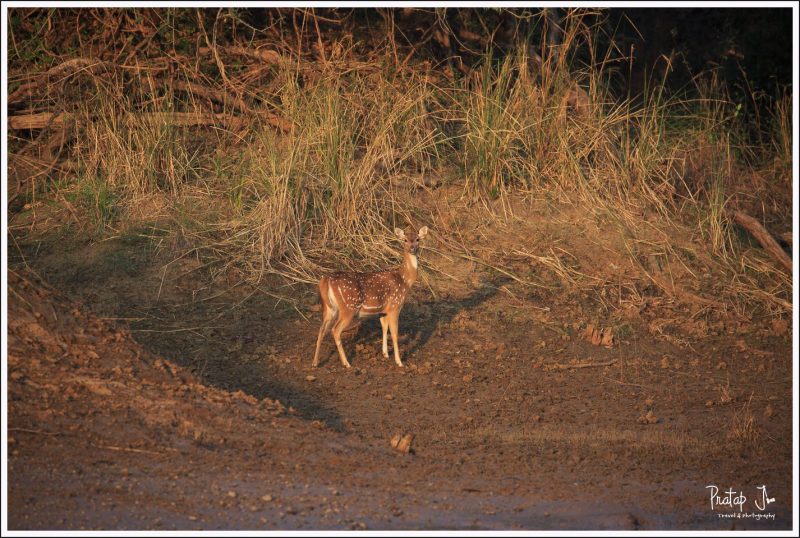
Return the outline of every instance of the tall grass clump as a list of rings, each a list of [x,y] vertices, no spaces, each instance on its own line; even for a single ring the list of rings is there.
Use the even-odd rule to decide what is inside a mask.
[[[791,214],[792,104],[789,92],[777,96],[764,120],[749,121],[712,72],[697,75],[690,87],[669,91],[670,62],[660,65],[640,96],[620,91],[617,78],[631,59],[618,48],[598,11],[566,10],[561,18],[558,44],[551,43],[548,17],[531,15],[524,32],[510,41],[473,40],[468,61],[455,74],[447,71],[441,55],[422,46],[399,55],[394,29],[365,48],[334,28],[325,41],[317,35],[317,49],[264,32],[247,48],[235,32],[223,32],[224,17],[205,29],[209,37],[195,46],[188,40],[211,16],[180,18],[183,28],[170,28],[178,18],[161,18],[154,39],[169,28],[180,37],[168,55],[126,53],[138,61],[104,60],[48,83],[27,106],[66,112],[75,118],[70,145],[76,180],[59,183],[102,231],[158,198],[164,211],[149,218],[166,218],[215,271],[236,267],[244,279],[256,282],[272,272],[296,281],[311,282],[326,268],[373,269],[396,260],[392,228],[433,222],[432,206],[457,199],[471,213],[441,222],[471,222],[472,218],[503,225],[516,219],[515,209],[534,199],[559,202],[596,221],[606,248],[622,250],[641,271],[641,278],[675,294],[672,267],[695,296],[703,292],[735,301],[737,296],[787,309],[787,276],[773,269],[733,221],[731,211],[746,210],[774,228],[787,228]],[[703,290],[698,274],[723,274]],[[667,273],[647,261],[652,258],[666,260]],[[425,181],[432,171],[440,182]],[[429,39],[444,43],[434,32]]]
[[[463,164],[466,188],[473,195],[488,195],[495,198],[519,181],[524,181],[523,164],[526,156],[525,133],[529,127],[522,116],[524,103],[523,86],[514,76],[515,60],[512,56],[506,57],[498,66],[494,65],[492,54],[488,53],[472,82],[472,87],[463,90],[462,112],[464,125]]]
[[[101,211],[110,217],[104,219],[107,225],[113,221],[112,216],[120,216],[133,209],[145,199],[160,195],[175,197],[181,194],[185,186],[194,184],[198,181],[200,170],[200,157],[197,150],[191,150],[186,128],[173,124],[170,114],[173,110],[171,95],[165,96],[160,105],[156,103],[143,110],[133,105],[127,98],[107,93],[99,88],[94,95],[76,108],[77,123],[80,127],[75,146],[79,175],[78,190],[84,193],[93,191],[96,201],[105,200],[117,206]]]
[[[258,278],[271,271],[289,275],[293,278],[312,281],[321,268],[379,266],[393,260],[396,250],[390,242],[393,226],[405,226],[414,218],[404,190],[395,183],[397,177],[418,170],[432,168],[442,136],[425,108],[431,89],[422,78],[386,78],[372,67],[363,71],[327,73],[298,89],[297,75],[288,68],[282,75],[283,84],[279,91],[283,115],[292,121],[294,129],[286,135],[278,135],[268,128],[255,131],[244,151],[243,165],[237,185],[245,200],[235,208],[235,216],[226,226],[225,248],[236,253],[232,261],[250,268],[246,273]]]

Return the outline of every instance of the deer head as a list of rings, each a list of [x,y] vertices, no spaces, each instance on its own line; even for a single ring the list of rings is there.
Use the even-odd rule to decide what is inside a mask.
[[[412,231],[407,236],[401,228],[395,228],[395,234],[400,240],[404,242],[404,251],[414,255],[418,255],[420,240],[426,236],[428,232],[427,226],[423,226],[418,232]]]

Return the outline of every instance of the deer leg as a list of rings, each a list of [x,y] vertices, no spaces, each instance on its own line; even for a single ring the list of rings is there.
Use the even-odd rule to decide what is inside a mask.
[[[394,349],[395,362],[399,367],[403,367],[400,357],[398,341],[399,311],[389,315],[388,323],[392,338]]]
[[[338,320],[332,330],[333,335],[340,357],[342,363],[346,368],[350,368],[350,364],[348,361],[341,342],[341,334],[343,331],[349,324],[353,316],[352,311],[348,316],[344,312],[340,312]]]
[[[332,316],[326,316],[323,320],[319,331],[314,357],[312,364],[312,367],[317,367],[319,362],[319,352],[322,340],[324,336],[329,330],[331,326],[335,320],[335,316],[331,315]]]
[[[387,333],[388,331],[388,320],[386,315],[384,315],[379,318],[381,323],[382,329],[382,352],[384,357],[388,359],[389,358],[388,349]]]

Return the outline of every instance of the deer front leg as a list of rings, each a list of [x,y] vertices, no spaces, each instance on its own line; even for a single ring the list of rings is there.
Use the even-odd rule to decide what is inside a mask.
[[[386,315],[384,315],[379,318],[381,323],[382,329],[382,351],[384,358],[389,358],[388,349],[388,342],[387,338],[388,328],[388,320]]]
[[[400,357],[398,341],[399,312],[399,311],[398,312],[394,312],[388,315],[388,323],[392,338],[394,349],[395,362],[399,367],[403,367]]]

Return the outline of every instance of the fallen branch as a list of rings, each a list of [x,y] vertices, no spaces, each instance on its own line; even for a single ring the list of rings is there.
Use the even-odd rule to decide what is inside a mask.
[[[791,274],[792,272],[792,260],[780,246],[777,242],[758,220],[742,212],[738,211],[734,213],[734,220],[751,234],[768,254]]]
[[[9,94],[7,102],[9,106],[22,101],[33,94],[34,90],[46,84],[56,77],[65,78],[82,70],[92,71],[99,67],[106,67],[109,63],[102,61],[89,58],[75,58],[66,61],[52,68],[40,75],[34,80],[21,86],[10,95]]]
[[[9,432],[16,431],[34,434],[43,435],[53,436],[66,435],[75,435],[68,432],[52,432],[40,430],[32,429],[17,427],[9,427],[8,430]]]
[[[231,46],[225,47],[217,47],[225,53],[236,56],[242,56],[258,60],[265,63],[275,65],[279,65],[287,61],[281,54],[276,51],[268,49],[250,49],[242,47]],[[209,47],[200,47],[198,52],[203,55],[212,54],[213,50]]]
[[[156,455],[161,455],[164,453],[155,451],[125,447],[114,446],[112,445],[97,445],[93,445],[98,448],[103,449],[115,451],[120,451],[136,453],[142,453]]]
[[[614,364],[618,361],[615,359],[609,361],[600,363],[586,363],[566,364],[562,364],[558,363],[546,366],[548,369],[563,370],[570,369],[574,369],[596,367],[602,367],[609,366]]]
[[[157,112],[155,113],[139,113],[126,115],[125,121],[130,127],[137,121],[157,121],[177,126],[189,126],[220,125],[231,130],[239,130],[246,125],[247,119],[220,113],[172,112]],[[64,113],[58,115],[48,112],[8,116],[8,129],[13,130],[32,130],[41,129],[49,125],[57,127],[65,125],[78,119],[74,114]],[[282,126],[287,120],[275,117],[268,117],[267,120],[270,124],[277,123]]]
[[[9,130],[34,130],[43,129],[49,126],[62,127],[68,124],[72,121],[72,114],[68,114],[44,112],[45,113],[25,113],[17,115],[8,116],[8,126]]]
[[[173,88],[208,99],[223,105],[228,104],[243,113],[249,113],[252,111],[245,101],[224,90],[215,90],[199,84],[181,80],[173,81]]]
[[[224,90],[217,90],[195,83],[180,80],[173,83],[174,88],[206,98],[210,100],[224,105],[229,104],[242,113],[264,119],[267,123],[283,132],[288,132],[292,130],[293,124],[291,121],[279,115],[270,113],[265,113],[250,107],[243,99],[239,98]]]

